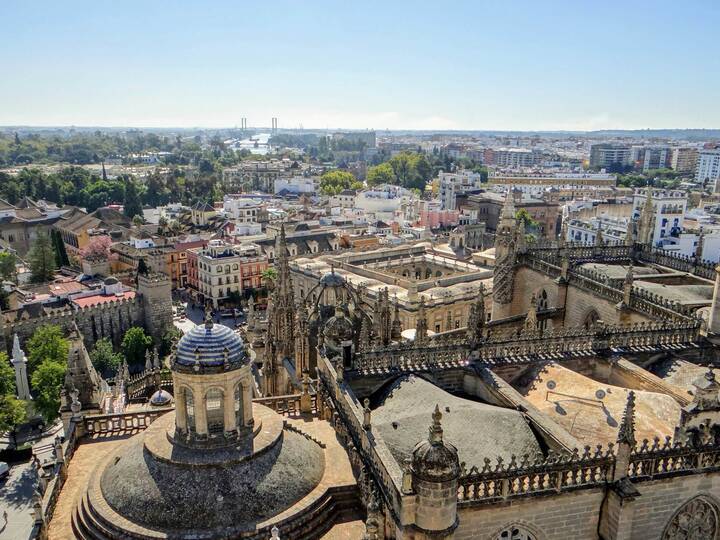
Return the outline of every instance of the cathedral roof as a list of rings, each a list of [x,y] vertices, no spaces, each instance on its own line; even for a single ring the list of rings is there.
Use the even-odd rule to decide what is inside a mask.
[[[526,454],[534,457],[541,450],[538,442],[529,425],[520,412],[477,402],[455,396],[417,376],[408,375],[399,378],[383,391],[379,397],[379,406],[372,412],[372,425],[388,446],[395,459],[401,463],[412,456],[418,442],[427,440],[428,423],[433,404],[437,403],[442,414],[442,427],[445,441],[456,448],[460,460],[470,464],[482,464],[485,457],[495,460],[498,455],[509,460],[512,454],[519,456]]]
[[[226,365],[231,368],[239,368],[249,361],[242,339],[228,327],[209,321],[203,324],[197,325],[184,335],[178,343],[174,364],[174,369],[197,371],[227,370]]]

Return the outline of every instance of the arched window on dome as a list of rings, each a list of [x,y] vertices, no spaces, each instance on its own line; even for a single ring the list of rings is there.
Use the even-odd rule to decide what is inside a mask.
[[[505,528],[494,537],[494,540],[538,540],[535,534],[534,534],[525,527],[518,524],[514,524]]]
[[[235,423],[236,427],[240,428],[244,426],[243,415],[243,405],[242,401],[243,399],[242,386],[239,382],[235,387],[234,392],[234,399]]]
[[[186,411],[187,417],[187,427],[188,431],[192,432],[196,431],[195,415],[194,406],[194,399],[193,392],[188,388],[183,388],[183,395],[185,402]]]
[[[206,404],[208,431],[210,433],[223,433],[224,431],[223,391],[218,388],[211,388],[206,395]]]

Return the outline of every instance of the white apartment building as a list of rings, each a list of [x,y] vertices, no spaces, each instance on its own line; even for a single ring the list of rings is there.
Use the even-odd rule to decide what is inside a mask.
[[[301,193],[311,194],[316,192],[316,184],[317,178],[313,177],[295,176],[296,177],[284,178],[277,178],[274,183],[274,193],[277,194],[284,191],[284,192],[296,194],[303,194]]]
[[[205,248],[196,248],[198,273],[198,290],[204,297],[206,301],[211,301],[214,308],[218,308],[220,303],[228,298],[233,292],[242,293],[244,287],[260,287],[260,276],[262,271],[267,268],[268,260],[260,248],[255,244],[234,245],[226,243],[221,240],[211,240]]]
[[[259,214],[262,208],[262,204],[260,200],[244,197],[239,197],[231,195],[225,195],[223,202],[223,209],[232,219],[238,223],[256,223]]]
[[[353,208],[355,204],[356,192],[357,191],[348,189],[349,190],[342,190],[339,194],[331,196],[329,199],[329,205],[331,209],[338,208]]]
[[[636,190],[633,199],[633,212],[632,216],[634,220],[639,220],[646,198],[646,189],[652,189],[652,202],[654,209],[654,227],[652,241],[653,246],[659,247],[666,243],[663,239],[679,235],[682,229],[682,225],[687,204],[687,196],[686,192],[674,190],[666,190],[650,188]]]
[[[493,162],[495,166],[503,168],[518,169],[525,167],[530,167],[540,163],[543,154],[539,151],[522,148],[499,148],[492,151],[493,158]]]
[[[439,172],[439,196],[441,203],[441,209],[446,210],[456,210],[456,194],[479,189],[481,185],[481,174],[466,170],[462,170],[454,173]]]
[[[621,243],[625,241],[627,233],[629,220],[626,218],[615,218],[600,216],[585,220],[581,219],[569,219],[567,225],[567,232],[565,240],[569,242],[579,242],[589,244],[594,244],[599,230],[601,231],[604,241],[610,244]]]
[[[715,149],[711,150],[706,149],[699,151],[696,172],[696,181],[711,185],[716,193],[720,191],[720,149]]]

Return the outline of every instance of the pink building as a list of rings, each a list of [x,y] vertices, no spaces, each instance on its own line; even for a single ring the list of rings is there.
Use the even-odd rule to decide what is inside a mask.
[[[451,226],[457,226],[459,223],[459,210],[446,210],[434,209],[424,209],[420,210],[417,225],[432,228]]]

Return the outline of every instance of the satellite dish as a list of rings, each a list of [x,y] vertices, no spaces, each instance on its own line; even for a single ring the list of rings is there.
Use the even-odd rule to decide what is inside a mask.
[[[556,382],[553,380],[549,380],[546,384],[547,388],[551,390],[555,389],[556,387]]]
[[[600,400],[604,399],[605,395],[606,397],[606,393],[604,390],[600,389],[595,392],[595,394],[596,398]]]

